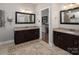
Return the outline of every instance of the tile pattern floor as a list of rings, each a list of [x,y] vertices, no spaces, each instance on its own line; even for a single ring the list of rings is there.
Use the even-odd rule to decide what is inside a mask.
[[[33,41],[32,41],[20,44],[19,45],[15,45],[12,43],[1,46],[0,47],[0,55],[69,55],[71,54],[55,46],[51,47],[49,47],[49,45],[45,42],[41,40],[35,40]]]

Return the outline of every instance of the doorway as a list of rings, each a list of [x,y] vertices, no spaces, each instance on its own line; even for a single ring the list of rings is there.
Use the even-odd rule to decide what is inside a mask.
[[[42,40],[46,42],[47,43],[49,43],[49,21],[48,23],[49,19],[49,8],[45,8],[47,9],[43,9],[41,12],[42,25]]]

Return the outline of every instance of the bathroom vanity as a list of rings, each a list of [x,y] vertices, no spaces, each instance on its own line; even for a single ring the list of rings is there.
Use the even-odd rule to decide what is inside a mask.
[[[71,53],[71,54],[75,54],[79,55],[79,30],[69,29],[59,28],[55,28],[53,31],[53,35],[54,39],[53,37],[54,41],[54,44],[59,47]]]
[[[39,33],[40,35],[39,30],[39,28],[38,27],[34,27],[30,26],[31,27],[17,27],[15,28],[14,37],[15,35],[14,40],[15,44],[19,44],[25,42],[37,39],[39,39]]]

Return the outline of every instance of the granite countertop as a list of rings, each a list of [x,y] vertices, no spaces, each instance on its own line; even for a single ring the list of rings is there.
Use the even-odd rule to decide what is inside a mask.
[[[62,28],[55,28],[53,31],[61,32],[70,34],[74,35],[78,35],[79,37],[79,30],[74,29],[70,29]]]
[[[36,26],[29,26],[27,27],[15,27],[14,30],[16,31],[25,30],[34,29],[38,29],[40,27]]]

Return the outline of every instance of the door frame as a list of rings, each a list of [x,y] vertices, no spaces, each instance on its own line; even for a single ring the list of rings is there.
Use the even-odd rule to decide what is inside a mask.
[[[48,21],[48,26],[49,24],[48,29],[49,31],[48,32],[49,36],[48,34],[48,44],[51,44],[50,41],[50,7],[44,7],[44,8],[40,10],[41,14],[41,27],[42,25],[42,11],[46,9],[48,9],[49,10]],[[43,38],[42,35],[42,26],[41,29],[41,38]]]

